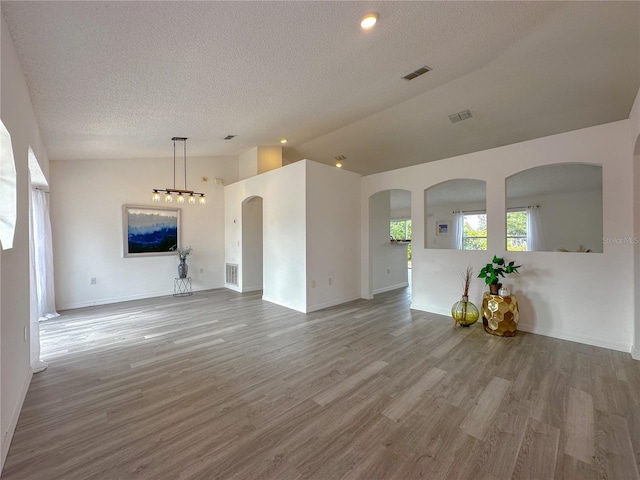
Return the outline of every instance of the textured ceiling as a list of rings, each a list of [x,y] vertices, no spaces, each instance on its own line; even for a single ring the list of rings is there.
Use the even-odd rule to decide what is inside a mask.
[[[277,145],[282,136],[291,140],[283,152],[289,162],[304,158],[332,164],[336,155],[345,155],[344,169],[369,174],[627,118],[640,84],[640,2],[134,2],[2,1],[1,6],[21,62],[50,159],[54,160],[165,157],[172,152],[171,136],[189,136],[189,156],[235,155],[255,146]],[[361,31],[358,20],[370,10],[379,12],[380,22],[372,31]],[[400,77],[426,64],[434,70],[408,83]],[[470,108],[474,118],[451,125],[448,115]],[[239,135],[225,142],[226,134]]]

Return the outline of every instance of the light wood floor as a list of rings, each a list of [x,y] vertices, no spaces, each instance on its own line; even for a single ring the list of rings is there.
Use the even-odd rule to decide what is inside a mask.
[[[400,290],[306,315],[263,302],[258,295],[215,290],[184,298],[167,297],[71,311],[42,325],[43,357],[51,366],[33,378],[3,473],[4,480],[221,479],[470,479],[637,479],[640,456],[640,364],[624,353],[523,333],[509,339],[489,336],[478,323],[469,329],[453,328],[449,318],[410,310],[407,290]]]

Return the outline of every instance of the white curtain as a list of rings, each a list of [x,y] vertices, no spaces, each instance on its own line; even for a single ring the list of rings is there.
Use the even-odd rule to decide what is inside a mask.
[[[36,311],[31,314],[30,328],[31,332],[31,366],[35,373],[46,369],[47,364],[40,360],[40,348],[39,321],[59,316],[55,309],[55,302],[51,224],[50,225],[48,193],[38,189],[32,189],[30,227],[31,225],[30,245],[31,275],[32,309]]]
[[[464,217],[463,212],[459,211],[455,211],[453,214],[453,221],[452,230],[454,241],[455,248],[459,250],[463,250],[463,244],[464,224],[463,226]]]
[[[546,243],[544,238],[544,234],[538,206],[528,206],[526,212],[527,210],[527,245],[529,251],[546,251]]]

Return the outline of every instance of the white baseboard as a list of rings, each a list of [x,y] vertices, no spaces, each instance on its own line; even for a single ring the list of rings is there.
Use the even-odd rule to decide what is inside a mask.
[[[0,472],[1,474],[9,449],[18,421],[33,374],[30,368],[21,389],[17,403],[15,406],[10,418],[7,432],[3,432],[1,455]]]
[[[242,293],[242,291],[240,287],[236,285],[225,283],[224,287],[230,290],[240,293]]]
[[[96,306],[117,303],[143,299],[174,295],[174,290],[162,290],[164,291],[149,292],[124,296],[113,297],[77,302],[64,303],[56,305],[57,310],[61,311],[66,310]],[[194,292],[217,289],[223,287],[220,285],[213,286],[205,286],[193,287],[192,291]],[[225,287],[230,288],[226,284]]]
[[[373,290],[373,295],[381,293],[407,287],[408,286],[408,282],[402,282],[404,283],[389,286]]]
[[[263,290],[263,286],[259,285],[261,286],[246,287],[242,288],[241,292],[245,293]]]
[[[632,346],[631,353],[631,355],[634,360],[639,360],[640,362],[640,346],[635,345],[637,346]]]
[[[569,332],[537,327],[520,322],[517,328],[521,331],[550,337],[603,348],[630,353],[634,359],[640,360],[640,351],[637,347],[633,349],[631,344],[620,342],[604,340],[600,338],[576,334]],[[411,309],[432,313],[450,317],[450,311],[439,308],[412,303]]]
[[[340,299],[309,306],[308,306],[305,313],[309,313],[320,310],[352,301],[360,299],[361,297],[356,295],[356,296],[347,297]]]
[[[449,317],[452,315],[450,310],[443,309],[436,307],[414,303],[411,303],[410,308],[414,310],[423,311],[428,313],[432,313]]]
[[[595,337],[574,334],[574,333],[552,329],[548,329],[532,326],[522,322],[518,323],[518,330],[568,341],[599,347],[606,348],[627,353],[631,352],[632,345],[628,343],[612,341]]]

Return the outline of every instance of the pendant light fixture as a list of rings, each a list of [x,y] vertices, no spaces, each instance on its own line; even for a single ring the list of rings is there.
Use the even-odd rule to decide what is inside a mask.
[[[182,204],[186,202],[190,204],[196,204],[196,197],[201,205],[206,204],[205,194],[187,189],[187,184],[186,180],[187,176],[186,153],[186,137],[172,137],[174,150],[173,161],[173,174],[174,179],[173,188],[157,189],[153,189],[152,200],[154,202],[160,202],[161,194],[164,194],[165,202],[172,203],[174,199],[174,193],[176,198],[176,202]],[[183,159],[184,165],[184,189],[176,189],[176,141],[183,141],[184,153]]]

